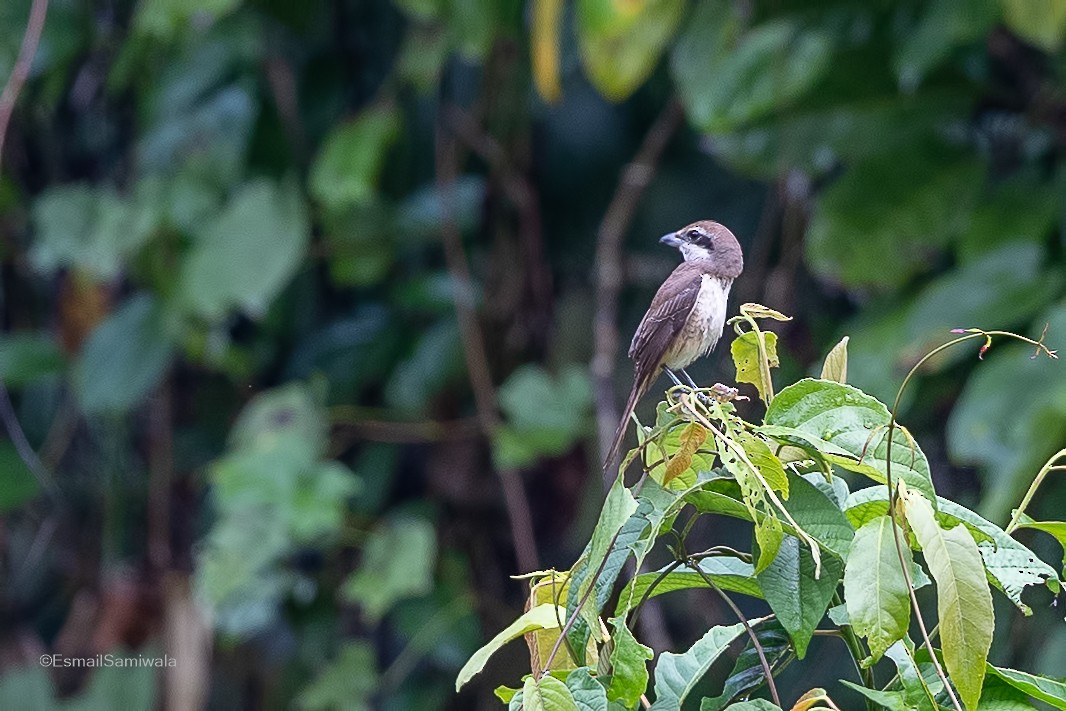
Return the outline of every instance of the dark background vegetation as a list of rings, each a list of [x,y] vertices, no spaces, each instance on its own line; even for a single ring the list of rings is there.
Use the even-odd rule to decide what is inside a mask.
[[[521,612],[524,584],[507,576],[575,561],[602,499],[601,450],[629,381],[627,340],[657,285],[679,259],[656,238],[697,218],[716,218],[737,233],[748,257],[732,303],[759,301],[796,317],[781,327],[781,384],[815,371],[830,345],[850,334],[849,381],[889,402],[907,368],[955,327],[1009,328],[1065,345],[1066,4],[1059,0],[880,1],[490,0],[51,0],[38,47],[7,132],[0,177],[0,410],[7,435],[0,444],[0,708],[132,708],[478,709],[498,706],[489,690],[529,671],[524,648],[514,644],[457,698],[451,684],[467,655]],[[1066,441],[1066,369],[1006,343],[984,356],[956,351],[922,372],[901,413],[930,458],[938,490],[1003,525],[1041,462]],[[1001,603],[992,660],[1043,674],[1066,674],[1066,627],[1046,592],[1029,620]],[[676,593],[643,617],[642,637],[660,650],[689,644],[692,617],[728,624],[729,612],[708,592]],[[170,670],[44,670],[36,660],[43,652],[81,656],[112,651],[175,658]],[[850,674],[834,639],[819,639],[803,673],[781,683],[788,696]],[[0,79],[12,74],[32,3],[0,3]],[[732,381],[724,349],[691,370],[699,382]],[[746,547],[748,534],[730,525],[701,523],[700,537]],[[1032,515],[1058,519],[1066,487],[1049,485]]]

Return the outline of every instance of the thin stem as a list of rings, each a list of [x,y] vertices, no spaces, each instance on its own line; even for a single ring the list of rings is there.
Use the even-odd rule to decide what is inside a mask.
[[[875,678],[872,668],[862,669],[861,661],[867,656],[860,641],[849,624],[839,628],[839,635],[847,648],[852,659],[859,679],[868,688],[875,689]],[[839,605],[844,603],[838,591],[833,594],[833,605]],[[876,704],[867,698],[866,703],[868,709],[872,711],[876,708]]]
[[[1017,528],[1026,509],[1047,475],[1053,471],[1066,471],[1066,466],[1062,465],[1055,465],[1055,462],[1061,458],[1066,457],[1066,448],[1063,448],[1054,454],[1044,465],[1034,479],[1018,507],[1014,512],[1008,525],[1004,531],[1009,535]]]
[[[2,157],[4,144],[8,126],[22,88],[29,75],[43,29],[48,7],[48,0],[33,0],[24,34],[14,68],[0,95],[0,157]]]
[[[757,653],[767,685],[774,703],[780,708],[781,703],[774,679],[772,669],[765,654],[764,650],[753,629],[742,612],[726,593],[717,586],[706,572],[701,569],[698,562],[694,558],[688,557],[689,565],[695,570],[709,587],[717,593],[729,607],[743,626]]]

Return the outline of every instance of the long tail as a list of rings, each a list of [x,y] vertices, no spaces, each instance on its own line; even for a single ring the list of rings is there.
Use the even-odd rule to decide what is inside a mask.
[[[629,421],[637,403],[647,390],[653,378],[644,377],[636,379],[628,398],[619,424],[606,458],[602,467],[605,473],[611,468],[617,456],[626,432]]]

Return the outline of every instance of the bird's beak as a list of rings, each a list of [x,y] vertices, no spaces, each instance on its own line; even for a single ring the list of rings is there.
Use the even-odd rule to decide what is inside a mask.
[[[679,248],[684,242],[678,237],[676,233],[668,233],[660,238],[659,242],[670,247]]]

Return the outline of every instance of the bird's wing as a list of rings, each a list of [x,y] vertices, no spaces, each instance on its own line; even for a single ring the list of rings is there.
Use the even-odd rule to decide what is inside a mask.
[[[636,331],[629,350],[629,357],[634,360],[636,374],[648,377],[652,376],[666,352],[683,327],[697,299],[702,283],[702,276],[699,272],[687,269],[688,264],[681,264],[661,286]]]

